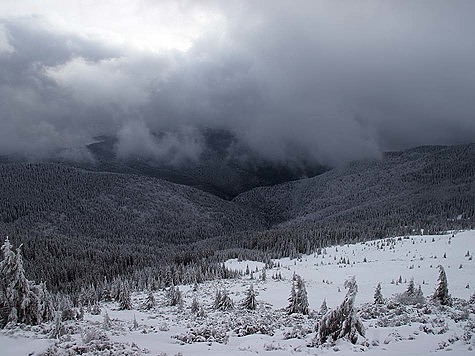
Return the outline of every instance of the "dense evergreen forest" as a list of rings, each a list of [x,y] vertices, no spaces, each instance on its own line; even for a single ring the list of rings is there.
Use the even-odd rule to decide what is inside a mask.
[[[57,163],[0,163],[0,230],[16,246],[22,243],[27,277],[38,282],[45,281],[52,291],[78,292],[85,286],[103,286],[118,276],[128,276],[136,288],[155,288],[185,282],[189,283],[214,278],[224,278],[234,275],[220,264],[229,257],[256,259],[270,263],[271,258],[308,253],[332,244],[353,242],[423,231],[432,233],[454,229],[473,228],[475,204],[475,145],[425,147],[386,154],[382,159],[358,161],[315,177],[268,187],[256,188],[229,201],[194,188],[146,176],[92,171]]]

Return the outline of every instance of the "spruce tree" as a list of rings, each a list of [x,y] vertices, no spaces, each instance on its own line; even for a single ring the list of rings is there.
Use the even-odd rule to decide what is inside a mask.
[[[221,302],[222,297],[222,293],[221,290],[217,290],[215,295],[215,299],[213,305],[214,309],[218,310]]]
[[[131,310],[132,308],[131,296],[129,287],[128,283],[124,282],[122,282],[120,287],[118,299],[119,305],[119,310]]]
[[[225,311],[227,310],[234,309],[234,303],[230,297],[229,296],[226,290],[223,290],[223,291],[219,293],[220,297],[217,306],[217,310]]]
[[[0,309],[2,310],[0,318],[1,324],[9,323],[23,323],[33,325],[41,323],[43,321],[52,320],[54,313],[50,295],[47,291],[44,283],[37,285],[27,279],[25,275],[21,250],[21,245],[17,248],[16,253],[12,250],[12,246],[7,237],[1,248],[3,254],[3,258],[0,262]]]
[[[452,306],[452,300],[450,295],[449,294],[448,289],[448,285],[446,275],[444,268],[440,265],[437,267],[439,268],[439,272],[438,285],[433,295],[433,299],[437,301],[442,305]]]
[[[109,316],[107,312],[108,311],[106,311],[103,318],[103,322],[102,325],[103,329],[108,330],[111,328],[111,321]]]
[[[379,305],[384,304],[384,300],[381,289],[381,283],[378,283],[378,284],[375,290],[374,299],[374,304]]]
[[[182,306],[183,304],[183,299],[182,294],[178,287],[171,286],[167,292],[166,296],[167,296],[169,306]]]
[[[256,295],[252,284],[251,284],[247,292],[247,293],[246,297],[242,303],[243,308],[249,310],[255,310],[257,306]]]
[[[302,279],[299,275],[295,274],[294,273],[291,294],[289,298],[289,304],[287,308],[287,314],[300,313],[306,315],[309,313],[308,302],[307,294],[304,281]]]
[[[354,277],[345,282],[345,288],[349,289],[342,304],[334,310],[327,313],[320,322],[319,325],[317,337],[320,344],[325,343],[330,336],[334,341],[340,338],[346,338],[355,345],[358,339],[358,335],[364,336],[365,330],[363,325],[356,313],[354,306],[354,302],[358,289]]]
[[[191,312],[194,314],[198,314],[198,313],[200,310],[200,306],[198,302],[197,297],[195,296],[192,301],[191,308]]]
[[[59,312],[55,312],[54,322],[54,326],[49,335],[51,338],[55,338],[57,339],[61,336],[65,334],[65,331],[64,326],[62,320],[61,312],[57,311]]]
[[[326,301],[326,299],[324,299],[320,308],[319,314],[321,315],[325,315],[328,311],[328,307]]]
[[[149,290],[146,301],[145,300],[145,305],[144,305],[147,310],[149,310],[155,307],[155,305],[156,305],[154,296],[152,290]]]
[[[405,293],[408,296],[414,296],[416,291],[415,288],[414,280],[412,277],[408,285],[407,289]]]

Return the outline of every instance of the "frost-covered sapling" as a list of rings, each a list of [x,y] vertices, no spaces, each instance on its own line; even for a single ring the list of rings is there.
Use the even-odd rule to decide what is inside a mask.
[[[358,340],[358,335],[365,336],[365,330],[363,325],[356,313],[354,302],[358,289],[354,277],[345,282],[345,287],[348,291],[342,304],[334,310],[330,310],[322,319],[319,324],[317,337],[320,344],[325,343],[329,337],[334,341],[341,338],[347,338],[351,343],[355,344]]]

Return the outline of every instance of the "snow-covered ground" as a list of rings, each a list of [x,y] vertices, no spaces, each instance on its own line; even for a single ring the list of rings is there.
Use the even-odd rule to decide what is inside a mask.
[[[320,253],[292,260],[287,258],[274,261],[274,267],[266,270],[266,281],[261,280],[264,264],[259,262],[230,260],[225,263],[228,268],[254,272],[240,279],[205,282],[195,292],[192,286],[180,286],[184,299],[184,308],[168,306],[164,291],[153,292],[157,305],[151,311],[143,308],[147,293],[133,293],[134,310],[118,311],[116,303],[101,303],[102,315],[86,313],[83,321],[68,321],[63,323],[64,335],[57,339],[47,338],[53,324],[4,330],[0,336],[0,355],[23,355],[48,351],[50,355],[82,353],[98,354],[203,355],[232,355],[261,354],[278,355],[301,354],[331,354],[346,355],[364,351],[368,355],[425,355],[437,352],[453,355],[473,354],[475,349],[475,306],[466,303],[475,290],[475,261],[471,258],[475,251],[475,230],[445,235],[402,237],[326,248]],[[356,306],[361,309],[366,335],[355,345],[342,339],[332,345],[310,346],[315,335],[315,327],[321,317],[318,312],[324,299],[330,309],[339,306],[346,294],[343,281],[354,275],[358,284]],[[446,271],[449,290],[454,300],[454,308],[400,306],[376,319],[364,312],[372,302],[376,284],[381,283],[383,296],[388,299],[406,290],[408,281],[413,278],[417,288],[419,284],[428,300],[437,286],[438,265],[442,265]],[[311,312],[309,316],[293,315],[289,316],[281,309],[287,306],[294,272],[302,277],[306,285]],[[226,289],[236,305],[235,310],[223,312],[212,309],[216,289]],[[251,282],[257,294],[258,308],[252,313],[239,307]],[[190,305],[195,296],[207,315],[199,317],[190,312]],[[110,326],[104,325],[105,312],[111,319]],[[203,342],[187,342],[201,338]]]

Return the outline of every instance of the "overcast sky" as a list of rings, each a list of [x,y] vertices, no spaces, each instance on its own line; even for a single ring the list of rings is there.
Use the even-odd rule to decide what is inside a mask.
[[[289,160],[304,156],[322,163],[335,164],[358,158],[378,155],[383,151],[428,144],[453,144],[475,142],[475,1],[363,1],[263,1],[53,0],[1,0],[0,5],[0,154],[20,153],[40,157],[59,151],[77,157],[79,149],[99,135],[116,135],[119,139],[118,154],[138,153],[160,157],[178,149],[191,157],[199,157],[201,143],[198,128],[205,127],[231,130],[243,143],[264,157],[279,160]],[[168,131],[160,142],[151,134]]]

